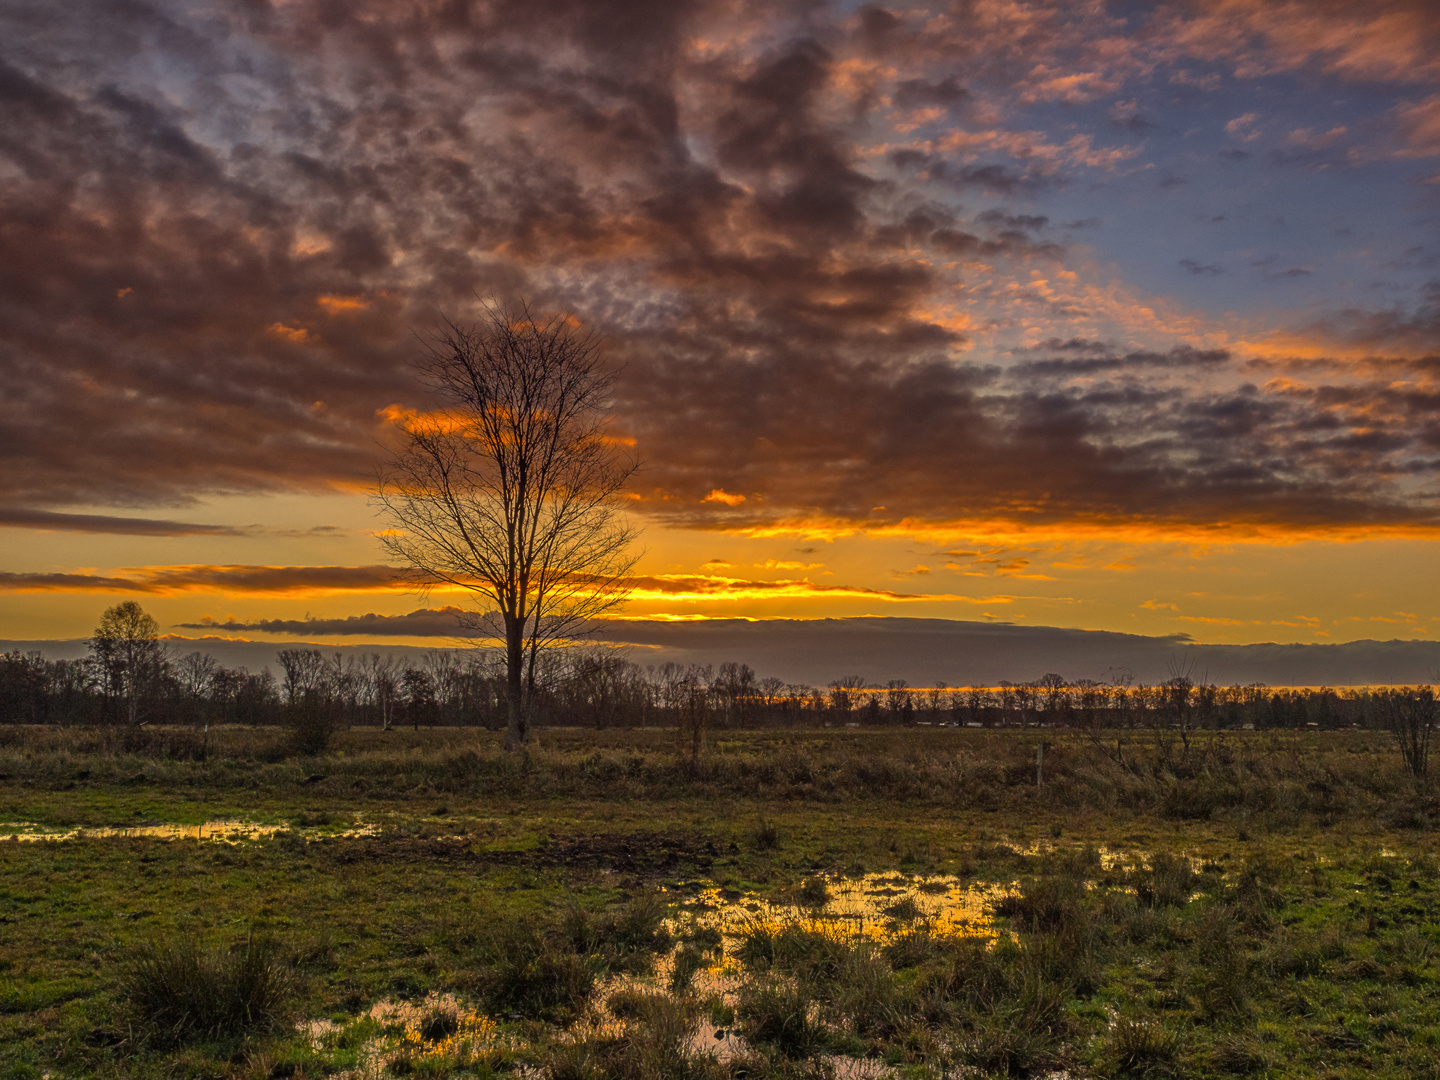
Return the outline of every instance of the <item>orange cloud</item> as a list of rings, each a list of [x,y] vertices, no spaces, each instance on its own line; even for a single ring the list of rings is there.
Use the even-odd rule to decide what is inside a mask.
[[[343,313],[364,310],[370,306],[370,301],[362,296],[322,295],[317,298],[317,304],[332,316]]]
[[[634,590],[630,595],[633,600],[739,601],[744,600],[826,598],[867,598],[900,603],[946,601],[979,604],[1012,602],[1016,597],[1002,596],[979,598],[953,594],[912,594],[848,585],[823,585],[812,583],[808,579],[765,581],[709,575],[650,575],[631,579]]]
[[[398,569],[385,565],[353,566],[186,565],[127,568],[108,574],[86,573],[0,573],[0,591],[28,593],[53,592],[97,593],[111,592],[165,595],[197,593],[311,596],[373,592],[405,592],[413,590],[413,585],[403,580]]]
[[[309,331],[303,328],[291,327],[278,321],[271,324],[266,331],[269,335],[296,343],[302,343],[310,339]]]
[[[729,506],[736,506],[746,501],[746,496],[742,494],[734,494],[726,492],[719,488],[714,488],[700,501],[722,503]]]

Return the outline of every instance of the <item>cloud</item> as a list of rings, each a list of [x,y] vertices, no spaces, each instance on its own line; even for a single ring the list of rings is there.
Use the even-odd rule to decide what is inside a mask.
[[[435,609],[421,609],[399,616],[372,613],[339,618],[263,619],[251,621],[206,619],[196,622],[175,624],[180,628],[225,633],[257,632],[298,636],[442,637],[447,638],[474,636],[474,614],[458,607],[447,606]]]
[[[1287,280],[1309,276],[1313,273],[1313,269],[1305,266],[1283,267],[1278,256],[1270,255],[1252,262],[1251,266],[1257,269],[1266,281],[1276,281]]]
[[[1405,103],[1396,109],[1396,119],[1402,138],[1401,155],[1407,157],[1432,157],[1440,154],[1440,92],[1419,101]]]
[[[1101,4],[984,4],[926,10],[614,0],[498,0],[459,6],[301,0],[270,6],[74,3],[61,25],[27,2],[0,12],[0,401],[0,500],[37,526],[162,535],[185,506],[210,493],[366,487],[393,416],[433,409],[406,364],[439,310],[465,318],[480,295],[525,293],[602,329],[624,370],[617,398],[622,432],[649,466],[636,513],[686,526],[767,529],[809,523],[844,528],[984,518],[1075,523],[1265,523],[1280,527],[1430,522],[1434,511],[1416,478],[1434,475],[1430,418],[1377,383],[1343,379],[1296,394],[1246,370],[1213,329],[1166,314],[1159,300],[1076,279],[1085,251],[1059,243],[1053,226],[1030,200],[1143,175],[1145,146],[1131,137],[1155,107],[1156,72],[1183,86],[1319,67],[1336,80],[1395,79],[1408,89],[1388,114],[1417,153],[1430,143],[1436,20],[1420,5],[1178,4],[1123,18]],[[8,577],[4,588],[255,589],[391,588],[336,567],[338,585],[313,582],[315,568],[194,568]],[[1431,303],[1332,316],[1348,338],[1434,348]],[[1267,99],[1264,126],[1307,146],[1340,141],[1338,124],[1287,117]],[[1238,142],[1256,138],[1260,114],[1212,95]],[[151,516],[35,517],[79,506],[165,507]],[[1310,267],[1260,260],[1262,278],[1297,281]]]
[[[632,599],[644,601],[669,600],[712,600],[729,601],[779,599],[858,598],[897,603],[940,601],[983,603],[1004,603],[1008,598],[1001,597],[974,598],[955,594],[919,594],[849,585],[833,585],[817,584],[805,579],[757,580],[710,574],[694,575],[660,574],[635,577],[629,581]]]
[[[0,572],[0,592],[111,592],[168,595],[187,593],[286,595],[330,595],[357,592],[402,592],[414,589],[396,568],[385,566],[267,566],[245,565],[185,565],[122,569],[109,574],[81,573],[28,573]]]
[[[1217,276],[1224,273],[1223,268],[1213,264],[1204,264],[1191,259],[1180,259],[1179,264],[1188,274],[1199,276]]]
[[[245,535],[253,530],[229,526],[105,515],[64,513],[46,510],[15,507],[0,507],[0,527],[17,527],[45,530],[126,535],[155,536]]]
[[[721,503],[728,506],[737,506],[746,501],[746,496],[742,494],[734,494],[715,488],[702,498],[701,502],[710,502]]]

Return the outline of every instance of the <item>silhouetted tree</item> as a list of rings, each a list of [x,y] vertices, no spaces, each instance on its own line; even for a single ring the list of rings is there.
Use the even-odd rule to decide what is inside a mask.
[[[376,500],[396,527],[382,542],[421,587],[445,585],[466,589],[496,609],[473,612],[468,625],[504,642],[509,713],[506,745],[513,748],[526,740],[540,652],[571,638],[627,596],[634,532],[619,512],[618,500],[637,463],[618,454],[605,429],[614,376],[602,363],[599,338],[562,314],[541,320],[523,303],[514,307],[488,306],[480,322],[465,326],[447,319],[418,366],[422,379],[443,403],[443,413],[409,420],[404,444],[377,481]]]
[[[865,679],[857,675],[847,675],[829,683],[829,706],[844,720],[858,703],[859,691],[865,687]]]
[[[107,700],[119,699],[124,703],[126,720],[131,726],[137,723],[142,703],[156,692],[165,672],[167,659],[158,638],[159,628],[155,620],[135,601],[124,601],[105,610],[89,644],[92,665]]]
[[[1376,700],[1385,723],[1393,733],[1407,769],[1418,779],[1427,775],[1431,739],[1436,722],[1440,719],[1440,706],[1431,687],[1423,686],[1411,689],[1394,689],[1377,693]]]

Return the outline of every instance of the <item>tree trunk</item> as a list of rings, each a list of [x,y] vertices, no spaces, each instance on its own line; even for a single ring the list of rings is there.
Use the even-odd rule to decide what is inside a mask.
[[[528,721],[523,681],[524,648],[523,621],[507,613],[505,617],[508,720],[506,746],[507,750],[516,750],[528,739]]]

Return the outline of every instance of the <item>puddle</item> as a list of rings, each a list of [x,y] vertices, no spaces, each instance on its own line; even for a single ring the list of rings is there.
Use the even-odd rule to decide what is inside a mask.
[[[993,940],[999,931],[986,911],[987,905],[1012,890],[1009,886],[969,882],[950,876],[908,876],[891,872],[844,879],[823,879],[830,899],[822,906],[807,906],[727,890],[707,881],[697,893],[671,894],[676,906],[667,926],[676,939],[702,929],[720,932],[721,945],[710,954],[711,963],[694,974],[688,993],[699,1002],[718,1001],[733,1007],[744,974],[734,957],[744,936],[758,927],[777,930],[794,925],[850,941],[882,944],[922,923],[936,936],[964,936]],[[338,1080],[372,1080],[457,1067],[477,1069],[505,1061],[522,1076],[540,1076],[535,1066],[520,1064],[533,1048],[451,994],[432,994],[421,1002],[380,1001],[362,1016],[342,1026],[326,1020],[312,1021],[299,1027],[317,1050],[342,1046],[355,1046],[355,1065],[336,1074]],[[600,984],[585,1015],[565,1030],[553,1033],[553,1043],[575,1043],[621,1036],[627,1025],[611,1011],[608,1002],[624,990],[666,995],[682,943],[659,957],[650,975],[616,975]],[[692,1052],[728,1061],[746,1055],[750,1049],[732,1028],[717,1028],[703,1007],[697,1029],[689,1040]],[[831,1056],[824,1061],[839,1080],[866,1080],[897,1075],[895,1070],[877,1061]],[[435,1022],[437,1014],[450,1018],[441,1026]]]
[[[323,1019],[301,1024],[299,1030],[317,1051],[344,1046],[352,1040],[351,1032],[372,1029],[375,1033],[355,1047],[355,1065],[335,1074],[337,1080],[378,1080],[382,1077],[412,1074],[445,1076],[452,1067],[477,1068],[526,1049],[524,1041],[499,1031],[493,1019],[464,1005],[454,994],[430,993],[424,1000],[409,1002],[383,1000],[344,1026]]]
[[[996,899],[1013,891],[1012,886],[966,881],[948,875],[910,876],[890,872],[868,874],[858,878],[823,879],[826,902],[812,905],[768,899],[726,891],[712,884],[679,905],[682,919],[671,927],[675,933],[689,932],[689,926],[717,929],[726,941],[726,954],[742,935],[755,928],[779,929],[794,925],[851,940],[887,941],[920,920],[927,923],[932,933],[945,936],[993,935],[993,923],[985,908]]]
[[[126,826],[75,827],[67,829],[55,829],[34,823],[16,822],[0,824],[0,841],[35,842],[54,842],[114,838],[156,838],[168,840],[191,840],[230,843],[269,838],[281,833],[292,833],[309,841],[340,837],[360,837],[378,835],[381,826],[361,823],[340,829],[313,826],[297,827],[290,824],[264,824],[239,820],[218,819],[195,825],[157,824]]]

